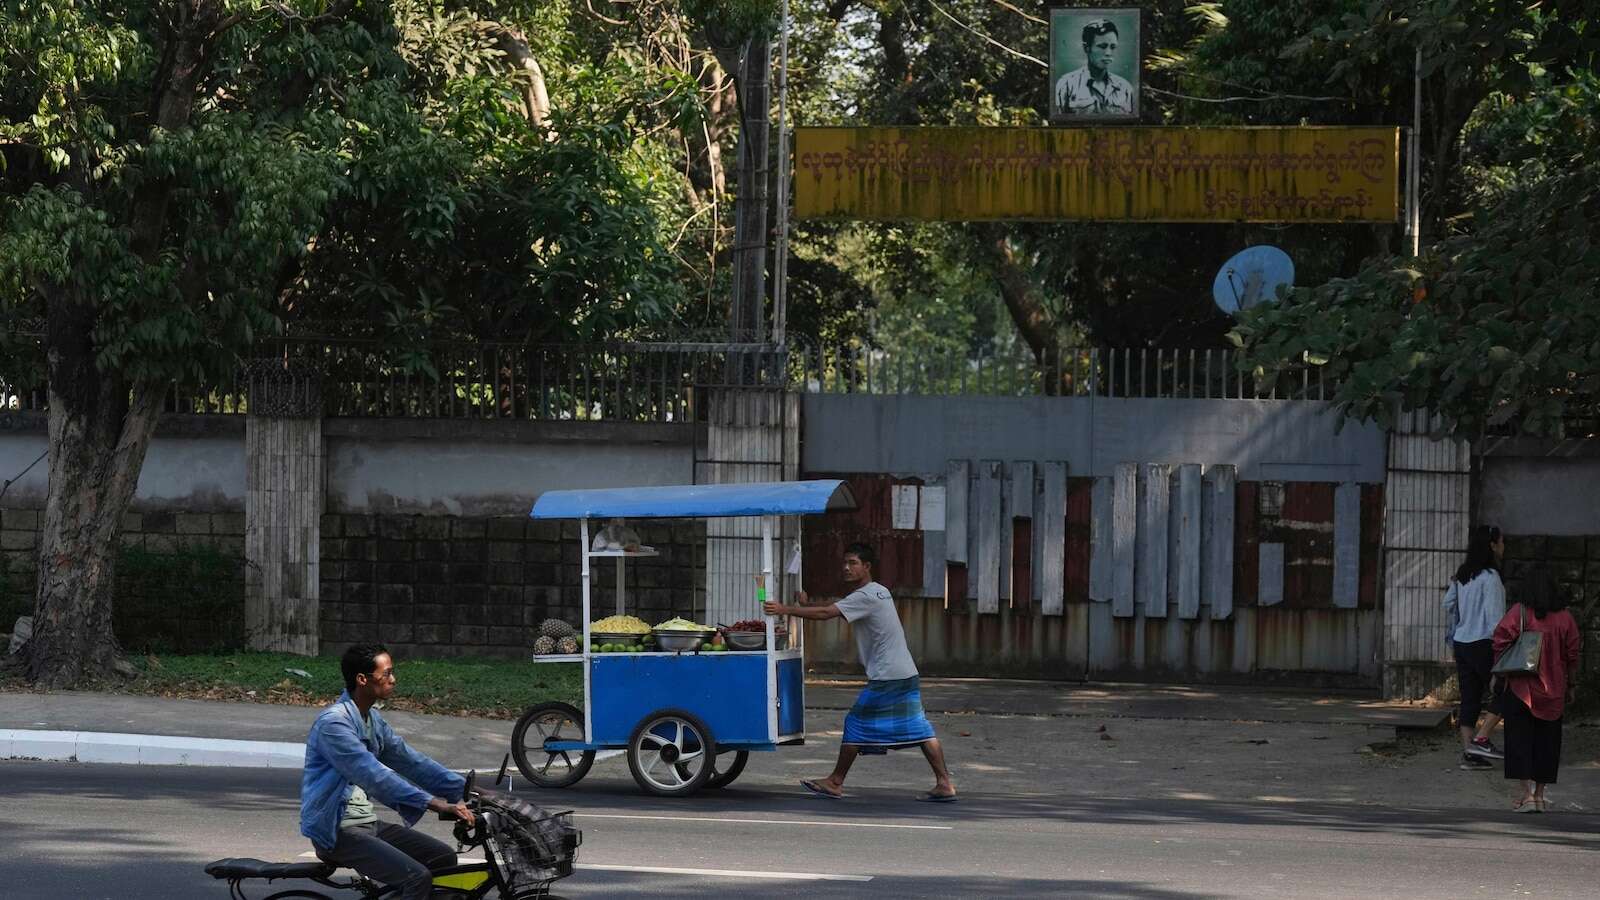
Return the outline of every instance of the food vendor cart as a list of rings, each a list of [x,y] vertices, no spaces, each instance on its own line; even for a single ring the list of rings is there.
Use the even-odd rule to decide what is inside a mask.
[[[513,734],[512,753],[523,775],[540,787],[565,788],[584,778],[600,750],[623,750],[634,778],[644,791],[663,796],[686,796],[702,788],[721,788],[739,776],[750,753],[804,742],[804,661],[801,628],[783,629],[759,611],[768,585],[774,585],[774,533],[778,517],[855,509],[855,498],[842,480],[550,491],[540,496],[529,514],[535,519],[576,519],[580,522],[582,637],[577,654],[535,656],[536,662],[581,662],[584,693],[582,710],[560,702],[539,703],[522,715]],[[753,572],[752,616],[765,619],[765,638],[755,650],[666,649],[699,642],[678,640],[679,632],[659,632],[656,649],[643,652],[594,652],[595,643],[591,589],[598,558],[615,560],[618,617],[625,612],[625,567],[627,558],[656,555],[654,549],[618,547],[608,541],[592,544],[592,522],[653,518],[757,517],[761,517],[761,572]]]

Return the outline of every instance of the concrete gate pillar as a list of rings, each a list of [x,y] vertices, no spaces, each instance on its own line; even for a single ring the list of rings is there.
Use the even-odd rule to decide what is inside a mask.
[[[1383,694],[1390,699],[1416,699],[1427,695],[1453,672],[1448,664],[1448,628],[1440,600],[1464,552],[1471,523],[1471,454],[1468,442],[1443,436],[1443,421],[1423,410],[1400,414],[1390,434],[1386,483],[1383,565]]]
[[[795,480],[798,476],[799,396],[775,387],[731,387],[709,391],[707,451],[697,462],[696,483],[729,484]],[[758,615],[754,578],[762,569],[760,517],[707,519],[707,579],[706,622],[730,623]],[[774,583],[766,586],[769,598],[785,597],[797,582],[793,577],[786,578],[782,569],[800,538],[793,522],[780,520],[782,531],[774,534]]]
[[[319,650],[320,583],[319,548],[325,460],[321,436],[321,395],[319,378],[307,367],[281,360],[258,360],[249,366],[249,405],[246,423],[246,627],[250,649],[316,655]]]

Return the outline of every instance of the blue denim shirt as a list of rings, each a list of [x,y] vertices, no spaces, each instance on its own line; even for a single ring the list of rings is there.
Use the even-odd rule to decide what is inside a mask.
[[[1498,572],[1491,568],[1482,571],[1465,585],[1460,584],[1452,578],[1442,602],[1448,627],[1446,640],[1464,644],[1491,639],[1497,625],[1506,612],[1506,593]]]
[[[395,734],[375,708],[369,710],[373,737],[370,746],[364,739],[360,710],[346,692],[318,715],[307,737],[301,793],[301,833],[320,849],[329,850],[336,844],[338,824],[353,783],[361,786],[373,800],[395,809],[409,827],[422,816],[431,797],[436,796],[454,802],[461,799],[466,779],[412,748]]]

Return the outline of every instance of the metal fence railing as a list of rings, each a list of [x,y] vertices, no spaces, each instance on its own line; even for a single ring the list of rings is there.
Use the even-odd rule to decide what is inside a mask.
[[[1259,384],[1255,378],[1239,369],[1237,353],[1226,349],[1193,349],[1066,347],[1047,354],[1042,360],[1026,349],[969,353],[897,353],[878,348],[838,347],[809,351],[804,363],[805,390],[821,393],[1029,396],[1091,396],[1115,398],[1210,399],[1328,399],[1333,389],[1320,367],[1307,367],[1272,384]]]
[[[1333,389],[1316,366],[1268,386],[1239,370],[1237,353],[1224,349],[1062,347],[1040,359],[1026,349],[938,354],[856,346],[818,346],[793,341],[783,350],[766,343],[669,342],[621,342],[600,344],[437,343],[402,349],[377,341],[305,337],[265,341],[238,372],[205,387],[173,388],[166,411],[196,414],[242,414],[252,408],[281,410],[283,398],[292,397],[311,414],[334,416],[684,422],[703,419],[706,389],[734,387],[832,393],[1199,399],[1328,399]],[[0,383],[0,409],[44,411],[48,403],[42,386]]]
[[[706,389],[725,387],[782,389],[792,382],[787,370],[787,355],[767,345],[722,345],[707,343],[622,343],[595,345],[433,344],[413,365],[397,365],[379,344],[299,341],[283,343],[282,356],[308,363],[319,373],[324,411],[329,416],[358,416],[662,422],[698,421],[704,417]]]

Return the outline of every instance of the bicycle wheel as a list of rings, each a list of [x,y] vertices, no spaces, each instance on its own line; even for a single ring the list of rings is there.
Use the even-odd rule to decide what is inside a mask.
[[[632,776],[643,790],[659,796],[686,796],[700,789],[711,775],[716,752],[714,737],[701,720],[687,711],[668,709],[654,712],[639,724],[630,737],[627,757]]]
[[[566,788],[580,781],[592,767],[595,757],[594,750],[582,751],[577,760],[572,759],[574,751],[544,751],[545,742],[557,740],[571,741],[583,739],[583,717],[581,712],[570,704],[559,702],[546,702],[530,707],[517,722],[512,737],[512,755],[522,775],[540,788]]]
[[[294,889],[271,894],[262,900],[294,900],[298,898],[302,900],[336,900],[333,895],[311,890],[299,889]]]
[[[720,754],[713,760],[713,771],[704,786],[709,789],[716,789],[723,788],[732,783],[743,771],[748,761],[749,751],[738,751],[732,754],[732,762],[728,763],[726,769],[722,768],[725,758],[730,755],[726,753]]]

